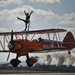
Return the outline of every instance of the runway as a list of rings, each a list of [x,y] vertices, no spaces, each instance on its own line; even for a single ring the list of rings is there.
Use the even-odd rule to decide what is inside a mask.
[[[75,75],[75,73],[28,73],[26,74],[0,74],[1,75]]]

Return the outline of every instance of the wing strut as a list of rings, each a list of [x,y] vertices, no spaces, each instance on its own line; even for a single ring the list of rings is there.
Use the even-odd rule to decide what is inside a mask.
[[[3,46],[1,40],[0,42],[1,46],[3,50],[5,50]]]

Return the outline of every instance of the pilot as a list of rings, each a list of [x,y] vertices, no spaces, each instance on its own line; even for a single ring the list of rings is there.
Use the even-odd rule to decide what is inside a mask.
[[[26,17],[26,20],[22,19],[18,17],[17,18],[22,21],[25,22],[25,31],[27,31],[27,26],[29,31],[30,20],[30,17],[33,12],[32,10],[30,14],[25,12],[25,11],[24,9],[24,13]],[[28,26],[26,25],[29,24]]]
[[[43,41],[43,40],[40,36],[38,39],[40,42]]]

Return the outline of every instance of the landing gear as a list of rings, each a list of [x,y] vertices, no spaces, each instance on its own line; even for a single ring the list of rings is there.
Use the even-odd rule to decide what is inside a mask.
[[[13,67],[17,67],[21,61],[17,59],[13,59],[9,62],[11,63]]]
[[[35,63],[38,61],[32,57],[33,58],[29,58],[29,56],[30,55],[26,54],[27,59],[26,62],[29,67],[32,67],[34,64]]]
[[[34,63],[38,62],[36,61],[38,60],[34,57],[29,58],[28,52],[26,55],[27,59],[26,62],[29,67],[32,67]],[[10,63],[11,63],[13,67],[16,67],[22,62],[19,60],[18,59],[20,56],[17,54],[16,58],[11,60]]]
[[[22,61],[18,60],[19,55],[17,53],[16,59],[13,59],[9,62],[11,63],[13,67],[17,67],[21,62]]]
[[[33,59],[30,58],[26,60],[27,65],[30,67],[32,67],[34,63],[31,63],[31,60]]]

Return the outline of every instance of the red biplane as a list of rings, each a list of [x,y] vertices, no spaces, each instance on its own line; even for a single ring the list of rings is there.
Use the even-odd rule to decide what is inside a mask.
[[[26,62],[29,67],[34,66],[32,65],[38,61],[36,59],[31,57],[30,59],[29,54],[29,53],[36,52],[36,53],[43,52],[41,53],[45,52],[58,51],[63,51],[68,50],[69,55],[70,54],[70,50],[72,50],[75,46],[75,42],[73,34],[70,32],[68,32],[66,31],[68,30],[58,28],[56,29],[48,29],[42,30],[28,31],[15,32],[11,31],[13,32],[6,32],[0,33],[0,37],[3,36],[4,38],[4,42],[3,44],[1,40],[0,39],[0,44],[3,50],[0,50],[0,52],[9,52],[9,53],[7,59],[8,61],[10,54],[10,52],[15,53],[16,53],[16,58],[11,60],[10,63],[13,65],[11,66],[17,67],[21,61],[18,59],[20,56],[24,56],[25,55],[27,59],[26,58]],[[41,38],[42,36],[39,38],[34,40],[34,36],[37,34],[46,34],[48,37],[48,39],[43,39]],[[63,41],[60,40],[60,36],[58,34],[62,32],[66,32],[68,33],[66,35],[63,40]],[[6,44],[4,43],[6,42],[8,43],[7,47],[8,45],[8,50],[5,49],[6,45],[5,47]],[[28,36],[31,35],[32,35],[31,39],[29,41]],[[11,39],[9,41],[9,37],[10,35]],[[52,41],[51,39],[50,35],[51,36],[52,34]]]

